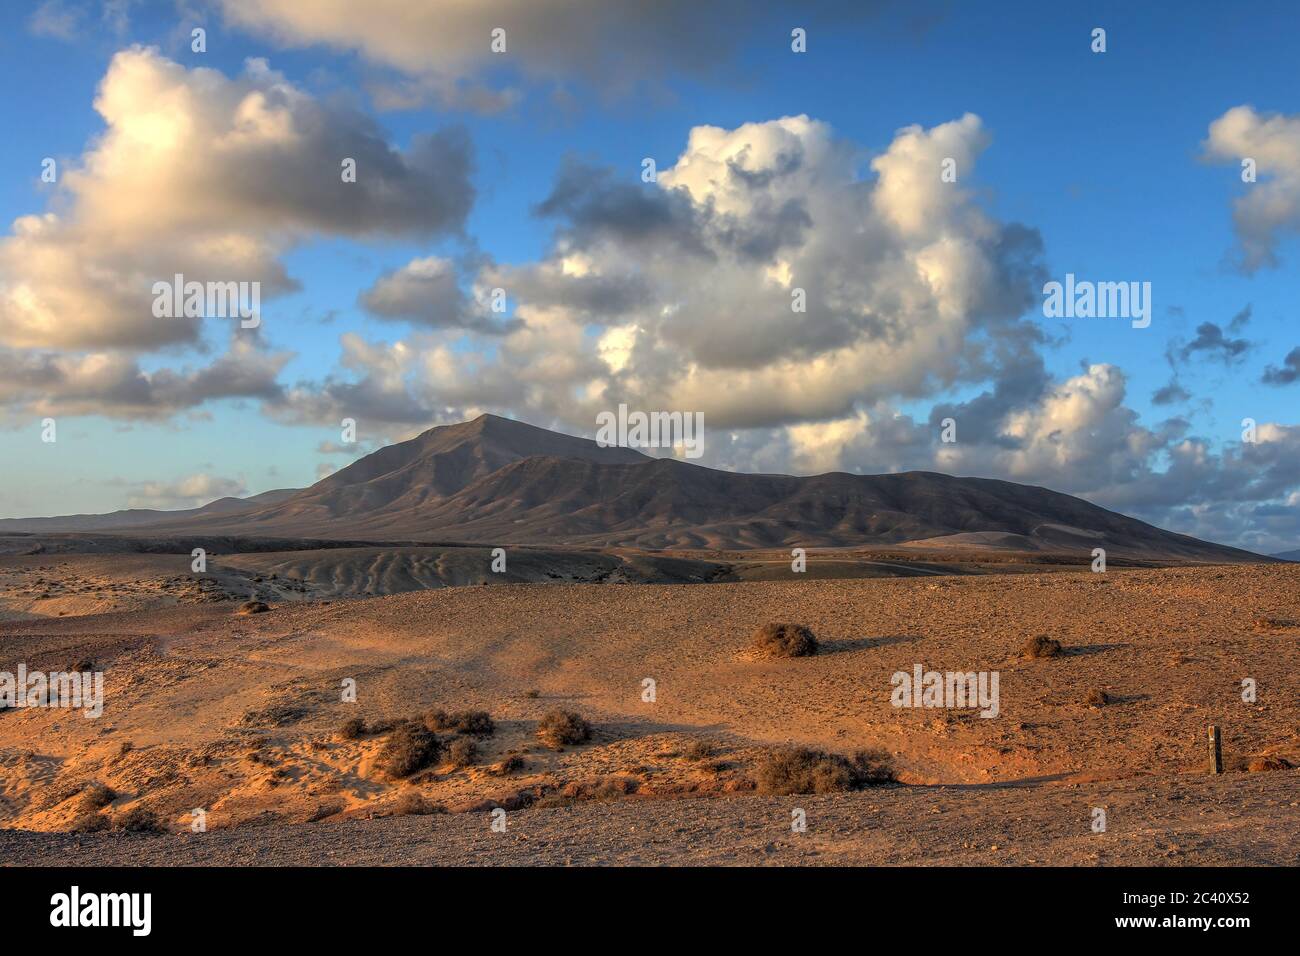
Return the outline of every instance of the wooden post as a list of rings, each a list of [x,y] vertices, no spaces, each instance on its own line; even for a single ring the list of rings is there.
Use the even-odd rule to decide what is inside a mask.
[[[1221,774],[1222,770],[1221,738],[1219,725],[1209,725],[1208,730],[1209,760],[1209,772],[1214,775]]]

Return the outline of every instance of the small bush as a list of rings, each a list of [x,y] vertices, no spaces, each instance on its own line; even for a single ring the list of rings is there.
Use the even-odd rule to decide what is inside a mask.
[[[430,802],[416,790],[408,790],[399,796],[393,805],[393,814],[398,815],[430,815],[446,813],[446,808],[442,805]]]
[[[90,810],[99,810],[109,805],[117,797],[117,793],[109,787],[99,782],[91,782],[82,789],[80,796],[80,804]]]
[[[366,723],[362,718],[354,717],[344,722],[338,731],[338,736],[344,740],[356,740],[366,734]]]
[[[544,715],[539,723],[537,735],[541,742],[552,749],[559,749],[567,745],[574,745],[589,741],[591,734],[591,728],[589,723],[575,712],[560,710],[553,710]]]
[[[523,758],[518,755],[510,755],[491,767],[489,772],[495,775],[502,776],[507,776],[520,771],[525,768],[525,762]]]
[[[817,655],[818,651],[818,643],[811,629],[803,625],[786,623],[769,623],[755,631],[753,637],[753,646],[756,651],[764,656],[774,658],[791,658]]]
[[[1094,688],[1089,691],[1086,696],[1084,701],[1087,706],[1094,708],[1100,708],[1109,704],[1112,700],[1107,693],[1100,689]]]
[[[399,779],[406,777],[436,762],[441,754],[442,745],[436,736],[423,727],[412,723],[403,723],[395,728],[379,754],[379,764],[390,778]]]
[[[532,689],[527,692],[525,696],[529,699],[536,699],[540,698],[540,691],[536,689]]]
[[[142,806],[137,805],[118,818],[115,825],[115,829],[125,832],[144,833],[162,833],[166,830],[155,812]]]
[[[481,737],[490,736],[495,732],[495,724],[490,714],[485,711],[462,711],[450,713],[440,710],[434,710],[425,715],[424,724],[430,731],[448,731]]]
[[[894,776],[881,756],[861,751],[851,759],[839,755],[806,748],[792,748],[770,754],[759,766],[756,775],[757,788],[760,793],[777,795],[833,793],[858,789],[892,780]]]
[[[462,769],[475,763],[477,758],[477,747],[473,740],[460,738],[455,740],[449,745],[447,758],[449,763],[456,769]]]
[[[1044,635],[1036,635],[1027,642],[1021,649],[1021,655],[1031,659],[1055,657],[1061,653],[1062,647],[1061,643]]]
[[[237,611],[238,614],[245,615],[268,612],[270,609],[269,605],[264,602],[255,600],[251,600],[241,604]]]
[[[595,801],[610,800],[634,794],[638,791],[640,784],[635,778],[619,775],[608,775],[593,780],[575,781],[568,784],[560,791],[560,796],[569,800]]]
[[[694,761],[704,760],[713,756],[716,752],[715,748],[710,742],[698,740],[690,743],[685,749],[683,755],[686,759]]]

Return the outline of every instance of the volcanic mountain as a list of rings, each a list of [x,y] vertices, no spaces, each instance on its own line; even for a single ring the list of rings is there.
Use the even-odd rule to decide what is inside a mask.
[[[131,531],[262,536],[682,549],[868,546],[914,544],[925,547],[1090,553],[1094,546],[1127,557],[1224,562],[1269,560],[1258,555],[1169,532],[1059,492],[1004,481],[920,472],[874,475],[832,473],[808,477],[726,472],[671,459],[656,459],[627,448],[611,447],[492,415],[483,415],[472,421],[430,429],[414,439],[385,447],[285,499],[230,513],[187,514],[136,526]]]

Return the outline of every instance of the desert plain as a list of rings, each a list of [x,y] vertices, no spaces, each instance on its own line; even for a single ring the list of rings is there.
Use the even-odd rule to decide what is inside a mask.
[[[0,670],[102,670],[105,711],[92,720],[76,710],[33,707],[0,711],[0,859],[9,864],[838,864],[1295,865],[1300,850],[1300,565],[1283,563],[1089,567],[1088,563],[985,553],[811,551],[806,573],[792,573],[788,553],[511,550],[511,575],[492,575],[488,548],[406,545],[229,554],[193,575],[188,553],[10,553],[0,558]],[[924,670],[999,674],[998,715],[984,718],[976,708],[893,706],[891,677]],[[886,779],[790,794],[769,765],[792,747],[850,759],[863,750]],[[772,621],[808,626],[820,644],[814,656],[770,659],[754,651],[753,632]],[[590,737],[561,745],[539,738],[539,727],[554,710],[580,715]],[[393,740],[404,726],[435,747],[408,772],[393,773]],[[1223,774],[1208,773],[1206,731],[1221,727]],[[1021,649],[1040,634],[1061,644],[1055,656],[1030,658]],[[487,713],[491,722],[457,727],[457,714]]]

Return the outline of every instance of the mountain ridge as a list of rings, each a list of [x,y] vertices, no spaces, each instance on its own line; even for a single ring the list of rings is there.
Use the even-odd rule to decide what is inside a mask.
[[[493,415],[483,415],[471,421],[431,428],[411,439],[378,450],[282,500],[232,513],[186,513],[126,529],[136,531],[394,540],[449,540],[501,544],[536,544],[653,549],[737,549],[925,544],[929,547],[1055,551],[1088,554],[1096,546],[1120,556],[1216,561],[1269,561],[1268,557],[1170,532],[1051,489],[988,478],[958,477],[923,471],[863,476],[840,472],[809,476],[729,472],[598,443]]]

